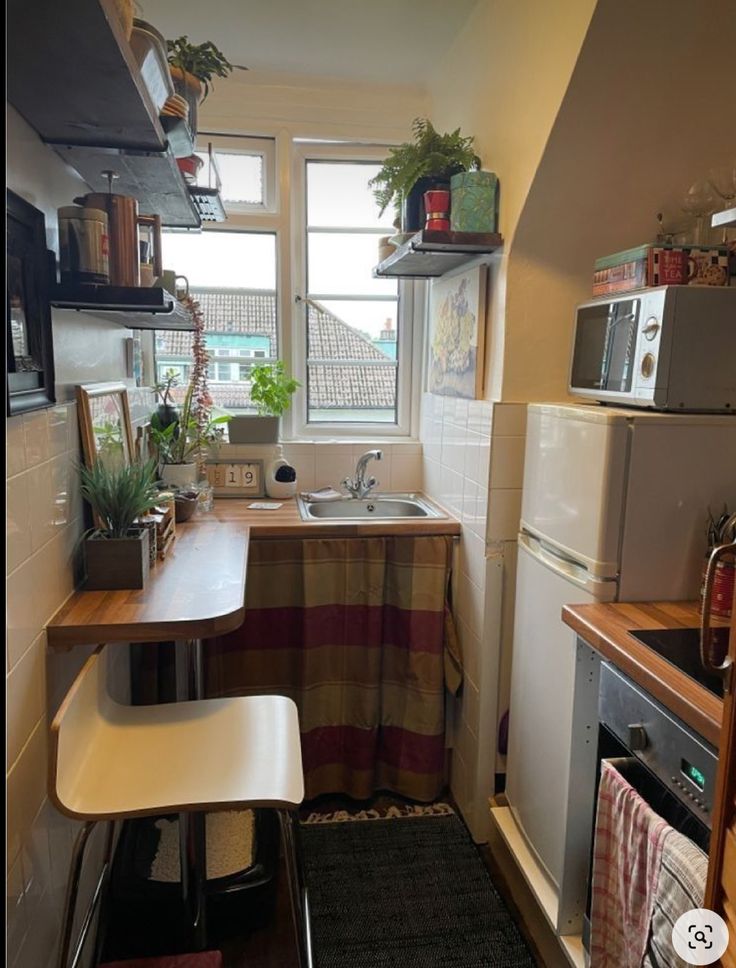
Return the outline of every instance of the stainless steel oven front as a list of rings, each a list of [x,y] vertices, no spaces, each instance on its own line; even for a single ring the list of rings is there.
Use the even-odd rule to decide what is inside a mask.
[[[652,809],[676,829],[692,840],[707,854],[709,845],[718,756],[717,750],[610,663],[602,662],[600,671],[598,771],[596,786],[600,775],[600,764],[603,759],[616,758],[616,766]],[[590,891],[593,849],[591,844],[587,911],[584,923],[583,940],[587,950],[590,934]]]

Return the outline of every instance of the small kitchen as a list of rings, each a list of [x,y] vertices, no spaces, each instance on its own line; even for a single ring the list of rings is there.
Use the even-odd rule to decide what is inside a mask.
[[[435,964],[583,966],[708,964],[675,948],[673,924],[691,908],[713,908],[723,920],[692,922],[698,939],[731,929],[720,963],[733,963],[734,785],[731,666],[736,487],[735,136],[723,113],[734,22],[726,0],[702,23],[682,1],[628,11],[610,0],[576,0],[557,11],[538,1],[391,2],[245,5],[79,0],[9,4],[8,133],[7,690],[8,962],[19,968],[81,965],[182,966]],[[135,512],[112,527],[103,489],[116,477],[137,492]],[[434,151],[447,158],[422,181],[402,168]],[[181,72],[194,50],[202,86],[192,94]],[[117,544],[133,528],[138,536],[133,558]]]

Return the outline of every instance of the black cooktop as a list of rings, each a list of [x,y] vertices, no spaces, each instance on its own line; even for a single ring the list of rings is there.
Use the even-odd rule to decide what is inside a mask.
[[[723,697],[724,692],[722,679],[717,675],[710,673],[702,666],[700,658],[700,629],[678,628],[659,630],[634,630],[629,633],[687,675],[718,696]],[[711,629],[712,639],[712,650],[715,655],[726,655],[728,647],[729,628],[723,627]]]

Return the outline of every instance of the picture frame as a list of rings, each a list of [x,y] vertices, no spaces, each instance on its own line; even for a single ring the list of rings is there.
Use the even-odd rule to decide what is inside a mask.
[[[430,293],[427,380],[427,390],[433,394],[479,400],[483,394],[486,315],[486,292],[487,266],[478,266],[469,270],[433,280]]]
[[[7,290],[6,315],[7,377],[6,415],[11,416],[50,407],[56,402],[51,311],[49,297],[49,262],[44,214],[20,196],[6,188]]]
[[[128,466],[135,458],[136,454],[133,435],[127,388],[124,383],[109,382],[75,386],[82,446],[85,462],[90,468],[97,460],[121,462]]]
[[[214,460],[206,462],[207,481],[213,489],[213,497],[218,498],[257,498],[266,496],[265,491],[264,463],[263,459],[236,458],[228,460]]]

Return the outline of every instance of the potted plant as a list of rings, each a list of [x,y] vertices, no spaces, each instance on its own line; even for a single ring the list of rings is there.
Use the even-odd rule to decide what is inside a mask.
[[[167,40],[168,61],[175,90],[178,94],[186,99],[189,106],[189,123],[193,136],[197,134],[197,112],[198,104],[204,101],[210,92],[214,76],[225,78],[232,72],[233,67],[218,48],[210,41],[197,45],[190,43],[185,35],[173,40]]]
[[[223,437],[223,425],[231,419],[230,415],[224,414],[213,417],[208,411],[203,417],[194,403],[194,383],[189,384],[177,422],[164,425],[160,423],[157,412],[152,413],[150,437],[158,459],[160,479],[167,485],[182,490],[197,483],[200,473],[200,468],[209,447]]]
[[[276,443],[278,439],[280,418],[290,405],[292,395],[301,384],[295,379],[286,374],[283,361],[279,360],[271,364],[256,364],[251,371],[251,399],[257,409],[257,415],[238,415],[231,418],[229,429],[229,441],[236,444],[251,443]]]
[[[179,377],[177,371],[169,368],[164,374],[164,380],[154,385],[154,391],[160,402],[155,412],[157,424],[161,428],[178,423],[178,412],[173,399],[172,390],[179,385]]]
[[[155,504],[158,492],[156,485],[156,463],[152,460],[145,463],[111,464],[98,459],[91,467],[80,466],[81,496],[89,503],[95,515],[97,527],[85,536],[86,587],[93,590],[143,588],[149,572],[149,533],[145,527],[136,527],[136,520]]]
[[[374,196],[380,207],[381,215],[392,203],[400,214],[402,232],[415,232],[423,229],[426,215],[423,202],[424,192],[434,188],[449,188],[450,178],[453,174],[480,168],[480,158],[474,153],[474,138],[462,136],[459,128],[450,133],[439,134],[427,118],[417,118],[412,122],[413,140],[391,149],[380,171],[369,183],[374,188]]]

